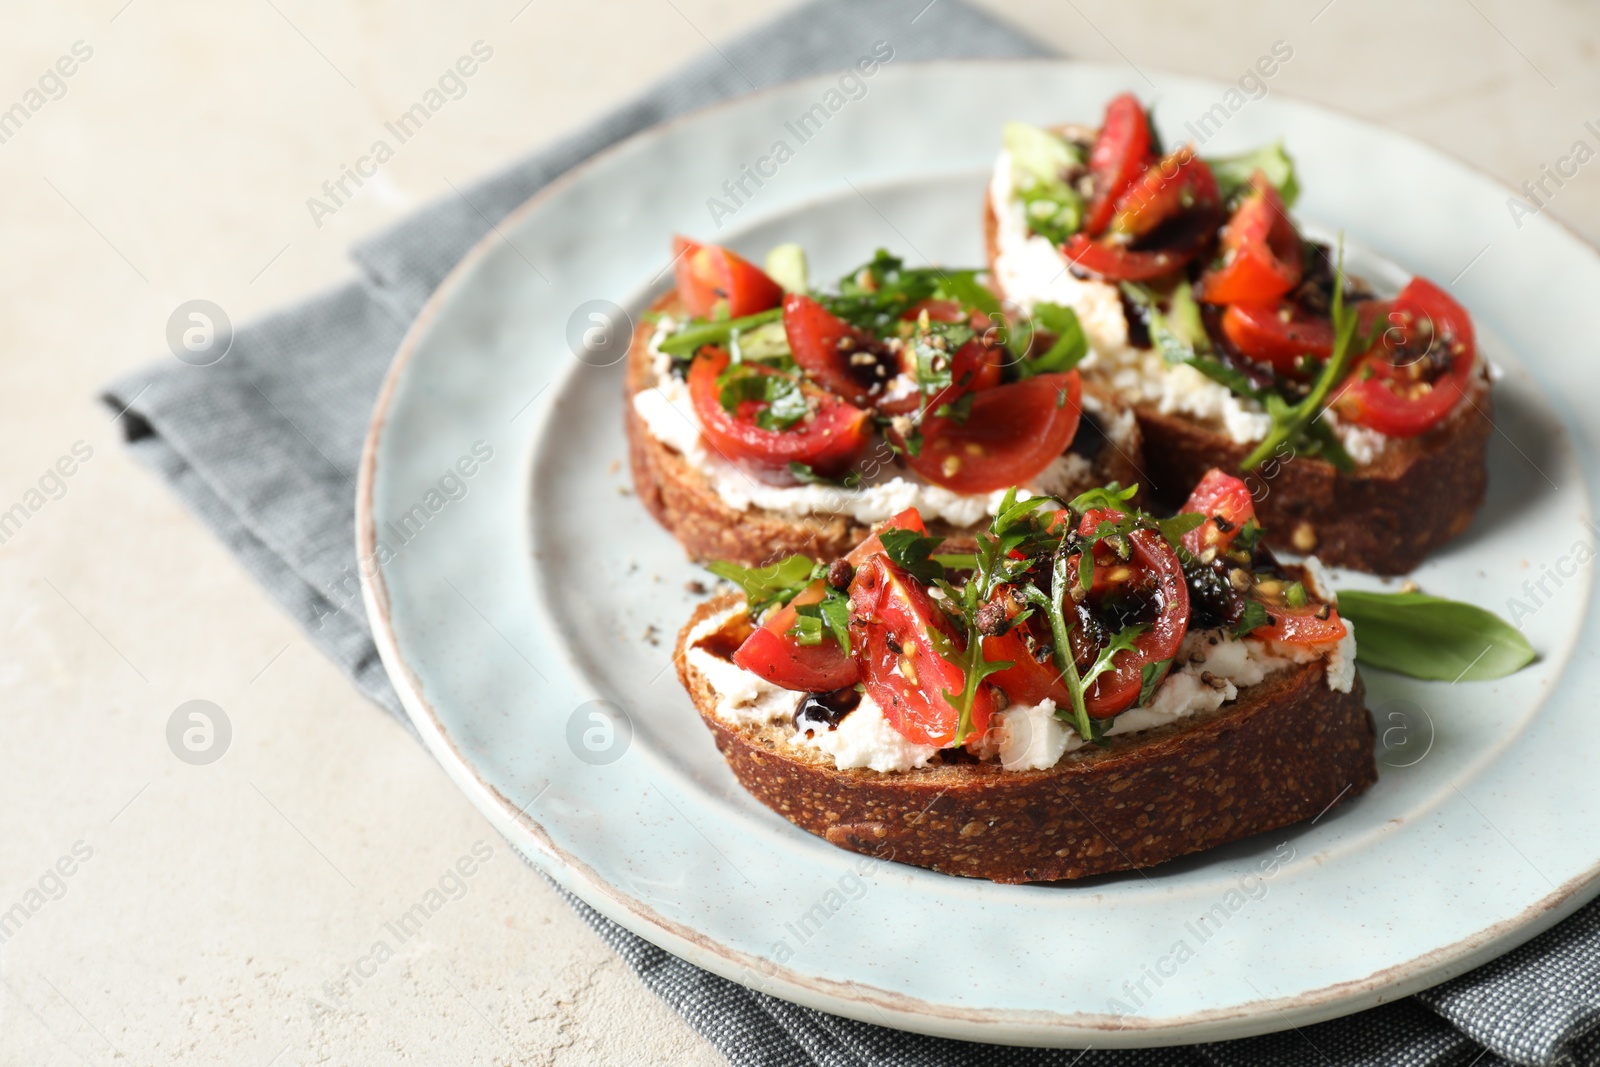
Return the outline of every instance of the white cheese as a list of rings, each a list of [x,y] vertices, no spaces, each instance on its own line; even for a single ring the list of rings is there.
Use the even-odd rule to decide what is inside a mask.
[[[1038,705],[1012,705],[996,715],[997,724],[989,730],[995,740],[999,760],[1006,771],[1046,769],[1054,766],[1065,752],[1082,744],[1078,735],[1059,718],[1054,700],[1047,698]]]
[[[635,410],[651,435],[683,457],[689,466],[704,475],[723,502],[736,510],[756,508],[799,519],[814,514],[844,514],[863,524],[881,522],[910,507],[916,507],[926,521],[941,520],[959,526],[973,525],[996,513],[1005,491],[966,495],[927,483],[912,472],[895,467],[887,444],[879,440],[857,466],[863,482],[856,488],[819,484],[785,486],[768,484],[708,446],[701,433],[687,384],[670,373],[670,358],[659,352],[659,343],[672,329],[671,319],[662,319],[652,340],[658,384],[641,390],[632,398]],[[1026,483],[1024,497],[1030,493],[1068,499],[1095,484],[1091,462],[1075,453],[1064,453]],[[1085,396],[1083,410],[1099,417],[1108,439],[1119,448],[1127,448],[1136,420],[1130,410],[1110,415],[1096,398]]]
[[[1345,422],[1331,408],[1324,411],[1320,417],[1329,425],[1349,456],[1358,464],[1368,465],[1376,461],[1391,441],[1390,437],[1373,429]]]
[[[699,642],[717,632],[734,616],[745,611],[741,604],[703,619],[690,633],[685,642],[687,663],[702,675],[717,697],[716,716],[732,725],[762,725],[793,718],[803,694],[775,686],[753,673],[700,647]]]
[[[869,695],[863,694],[858,705],[833,728],[799,731],[793,736],[794,743],[814,747],[830,755],[838,769],[866,768],[885,773],[905,771],[926,766],[938,751],[936,747],[917,744],[905,738],[888,723],[879,707]]]

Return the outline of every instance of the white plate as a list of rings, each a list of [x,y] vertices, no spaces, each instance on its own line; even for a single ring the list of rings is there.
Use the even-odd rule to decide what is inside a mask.
[[[1590,342],[1600,259],[1543,216],[1512,225],[1503,188],[1432,150],[1382,129],[1276,96],[1246,104],[1204,149],[1218,154],[1285,137],[1306,189],[1298,213],[1456,290],[1502,365],[1489,501],[1471,531],[1416,574],[1427,589],[1507,612],[1514,596],[1533,611],[1522,621],[1542,660],[1503,682],[1446,686],[1369,673],[1369,697],[1388,750],[1378,786],[1316,822],[1147,871],[1064,886],[1002,887],[854,857],[792,827],[740,791],[679,688],[669,661],[673,636],[696,600],[683,587],[699,573],[629,494],[621,422],[621,367],[580,364],[568,342],[569,317],[588,300],[612,300],[636,312],[663,288],[671,233],[718,238],[756,255],[777,241],[802,241],[820,278],[831,278],[884,245],[913,259],[978,264],[980,199],[1003,119],[1092,120],[1112,92],[1139,88],[1122,69],[1057,61],[888,66],[803,145],[785,124],[826,98],[827,77],[758,94],[636,137],[558,182],[505,221],[443,284],[402,345],[374,418],[359,485],[359,552],[382,563],[364,591],[379,647],[414,722],[442,764],[497,828],[560,882],[625,927],[703,967],[785,998],[851,1017],[941,1035],[1022,1045],[1144,1045],[1226,1038],[1297,1026],[1389,1001],[1463,971],[1535,935],[1594,895],[1600,860],[1597,675],[1589,597],[1590,498],[1600,376]],[[1162,76],[1155,114],[1170,138],[1224,95],[1223,84]],[[706,202],[782,139],[797,151],[717,231]],[[624,709],[604,763],[586,746],[607,744],[594,700]],[[390,527],[410,512],[406,543]],[[1545,579],[1537,606],[1523,584]]]

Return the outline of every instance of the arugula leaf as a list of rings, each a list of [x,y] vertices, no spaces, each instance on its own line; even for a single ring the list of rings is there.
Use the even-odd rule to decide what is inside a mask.
[[[1195,513],[1183,513],[1164,519],[1156,520],[1156,527],[1168,543],[1175,551],[1181,548],[1184,535],[1204,524],[1207,519],[1206,515]]]
[[[1089,352],[1087,339],[1077,315],[1073,309],[1047,302],[1035,306],[1030,324],[1030,330],[1040,329],[1055,335],[1055,340],[1049,349],[1037,357],[1019,360],[1018,369],[1024,378],[1045,373],[1067,372],[1077,366]]]
[[[1268,411],[1273,417],[1273,428],[1239,465],[1242,471],[1250,471],[1270,457],[1282,443],[1295,442],[1320,415],[1334,386],[1344,378],[1350,363],[1357,353],[1355,343],[1359,314],[1344,304],[1343,246],[1341,237],[1334,275],[1331,316],[1335,337],[1333,350],[1309,392],[1297,403],[1290,405],[1280,399],[1277,405],[1267,404]]]
[[[1454,682],[1496,679],[1516,672],[1537,658],[1534,650],[1522,633],[1493,613],[1473,605],[1415,592],[1388,593],[1340,590],[1337,599],[1339,614],[1354,623],[1358,634],[1357,659],[1361,664],[1419,678]]]
[[[973,271],[944,272],[933,268],[906,269],[901,258],[879,249],[872,260],[839,279],[837,295],[811,294],[831,312],[851,324],[879,337],[894,331],[903,313],[916,303],[934,297],[946,273],[977,273]]]
[[[860,471],[852,470],[842,478],[836,479],[817,474],[809,465],[799,461],[789,461],[788,466],[789,473],[801,484],[816,484],[850,488],[856,488],[860,486],[862,479]]]
[[[948,554],[935,554],[931,558],[942,566],[948,571],[971,571],[977,568],[977,556],[972,553],[950,553]]]
[[[1010,158],[1017,191],[1030,230],[1057,243],[1063,242],[1081,227],[1085,205],[1083,198],[1069,182],[1069,177],[1083,167],[1083,151],[1076,145],[1050,131],[1026,123],[1010,122],[1003,127],[1003,144]]]
[[[1141,688],[1139,696],[1134,706],[1145,706],[1156,689],[1166,677],[1172,663],[1172,657],[1158,661],[1145,663],[1141,668]]]
[[[687,357],[706,345],[727,343],[735,331],[746,333],[768,323],[779,322],[782,316],[782,308],[775,308],[737,319],[725,319],[721,321],[697,320],[661,342],[660,348],[663,352],[676,357]]]
[[[1264,626],[1268,626],[1273,623],[1273,619],[1263,604],[1256,600],[1246,598],[1241,618],[1234,627],[1234,634],[1241,637],[1245,636]]]
[[[1255,170],[1260,168],[1267,178],[1276,188],[1286,208],[1292,207],[1299,195],[1299,187],[1293,163],[1280,141],[1240,155],[1206,160],[1216,180],[1224,203],[1228,203],[1247,186]]]
[[[1138,485],[1131,485],[1124,488],[1114,481],[1102,487],[1095,487],[1085,491],[1073,499],[1069,505],[1072,510],[1080,514],[1094,508],[1103,508],[1127,512],[1130,501],[1138,494]]]
[[[808,413],[808,407],[806,399],[798,381],[785,375],[761,373],[743,363],[730,366],[719,378],[721,407],[731,414],[736,413],[742,402],[753,401],[767,404],[755,417],[756,426],[769,431],[783,431],[790,428]]]
[[[923,583],[931,583],[944,577],[944,567],[932,558],[932,553],[942,543],[943,538],[919,534],[913,530],[887,529],[879,533],[879,539],[889,560]]]
[[[786,604],[801,592],[813,581],[826,573],[826,567],[806,556],[797,554],[764,567],[749,568],[727,561],[717,561],[707,564],[706,570],[739,586],[745,592],[750,616],[756,619],[771,606]]]
[[[1122,293],[1143,313],[1152,342],[1169,364],[1186,364],[1240,396],[1263,401],[1264,395],[1246,375],[1215,358],[1188,282],[1181,283],[1169,297],[1170,310],[1166,315],[1160,311],[1155,294],[1149,287],[1140,283],[1124,282],[1121,286]]]
[[[988,676],[1012,667],[1015,661],[990,661],[985,658],[982,649],[983,642],[975,630],[970,630],[965,649],[958,649],[948,636],[936,627],[930,626],[927,631],[929,643],[935,653],[948,662],[959,667],[964,674],[964,685],[961,694],[942,689],[942,697],[958,710],[958,721],[952,747],[959,747],[973,734],[972,711],[979,688]]]
[[[967,392],[959,396],[955,401],[940,404],[933,413],[938,417],[949,418],[959,425],[964,425],[970,416],[973,403],[977,394],[972,392]]]

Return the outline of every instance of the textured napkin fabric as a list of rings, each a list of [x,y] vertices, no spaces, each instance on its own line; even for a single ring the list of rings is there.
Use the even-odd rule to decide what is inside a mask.
[[[598,151],[658,122],[755,88],[842,68],[876,40],[893,40],[897,61],[962,56],[1036,56],[1048,53],[1037,41],[954,0],[819,0],[721,48],[577,134],[378,235],[355,249],[357,280],[239,330],[224,360],[202,370],[169,361],[111,385],[104,400],[120,413],[131,449],[164,477],[366,695],[405,721],[399,701],[383,671],[359,600],[352,535],[356,469],[368,418],[386,368],[408,324],[443,277],[490,225],[557,176]],[[1110,1067],[1341,1065],[1448,1067],[1600,1063],[1600,910],[1593,906],[1510,955],[1431,991],[1357,1016],[1259,1038],[1201,1046],[1122,1052],[1011,1049],[927,1038],[829,1016],[764,996],[695,968],[610,923],[574,898],[573,904],[651,988],[740,1067],[902,1067],[962,1064]],[[1381,917],[1381,885],[1373,893]]]

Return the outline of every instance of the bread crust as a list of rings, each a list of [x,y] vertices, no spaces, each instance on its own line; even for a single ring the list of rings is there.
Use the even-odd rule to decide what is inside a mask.
[[[870,533],[870,527],[847,515],[817,513],[797,518],[757,508],[738,511],[725,503],[704,475],[692,467],[680,454],[653,436],[633,405],[634,395],[655,385],[650,329],[636,329],[626,363],[624,417],[635,492],[655,519],[679,541],[692,560],[728,560],[752,567],[797,553],[828,560],[843,556]],[[1116,481],[1125,486],[1143,482],[1143,440],[1136,432],[1128,448],[1119,448],[1108,441],[1092,463],[1097,485]],[[929,523],[930,532],[948,537],[970,535],[979,527],[959,527],[944,523]],[[682,312],[675,293],[669,292],[653,303],[651,311],[669,314]],[[1103,390],[1093,390],[1109,407],[1124,409],[1128,406]]]
[[[754,727],[733,725],[716,716],[714,692],[685,656],[687,635],[703,620],[738,603],[738,596],[727,592],[699,606],[680,635],[676,652],[679,677],[740,784],[757,799],[797,826],[845,849],[958,875],[1009,883],[1076,879],[1153,865],[1311,818],[1365,791],[1376,779],[1374,731],[1359,673],[1349,694],[1327,688],[1321,659],[1276,673],[1213,712],[1067,754],[1049,770],[1006,772],[995,763],[953,762],[890,775],[865,769],[838,770],[825,754],[792,742],[789,724]]]
[[[1486,495],[1487,451],[1492,428],[1492,396],[1486,368],[1479,367],[1464,401],[1436,428],[1416,438],[1394,439],[1374,463],[1345,474],[1323,459],[1289,454],[1267,460],[1249,477],[1258,519],[1271,547],[1315,554],[1325,563],[1385,575],[1403,574],[1417,568],[1432,552],[1467,529]],[[1177,507],[1209,468],[1234,471],[1255,446],[1238,444],[1222,431],[1181,414],[1160,412],[1150,404],[1133,404],[1146,446],[1147,488],[1155,499]],[[986,192],[984,211],[986,244],[991,268],[996,258],[998,221]]]

